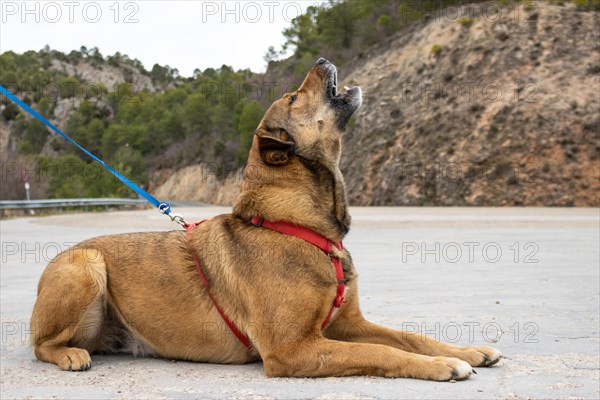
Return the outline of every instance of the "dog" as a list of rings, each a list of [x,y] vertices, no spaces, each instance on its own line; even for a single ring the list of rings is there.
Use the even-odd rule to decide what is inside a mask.
[[[467,379],[476,367],[489,367],[501,359],[500,351],[486,346],[452,346],[418,334],[389,329],[366,321],[360,312],[356,273],[350,254],[340,243],[351,227],[344,182],[339,166],[342,136],[346,125],[363,100],[359,86],[338,94],[336,66],[322,58],[313,65],[298,90],[284,95],[270,106],[256,130],[240,190],[231,214],[221,215],[179,231],[121,234],[87,239],[53,259],[42,274],[31,320],[33,349],[37,359],[56,364],[61,370],[80,371],[91,368],[91,354],[123,351],[174,359],[215,363],[245,363],[262,360],[265,374],[270,377],[319,377],[361,375],[413,378],[442,381]]]

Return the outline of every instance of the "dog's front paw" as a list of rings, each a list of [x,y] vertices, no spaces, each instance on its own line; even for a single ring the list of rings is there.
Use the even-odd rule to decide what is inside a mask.
[[[91,358],[87,350],[83,349],[75,348],[66,348],[58,358],[57,363],[60,369],[68,371],[84,371],[90,369],[92,363]]]
[[[470,346],[461,348],[461,351],[455,356],[467,362],[472,366],[477,367],[489,367],[495,364],[499,361],[502,356],[499,350],[488,346]]]
[[[429,370],[429,375],[426,379],[438,381],[463,380],[467,379],[474,372],[472,368],[468,363],[457,358],[449,357],[434,357],[433,365]]]

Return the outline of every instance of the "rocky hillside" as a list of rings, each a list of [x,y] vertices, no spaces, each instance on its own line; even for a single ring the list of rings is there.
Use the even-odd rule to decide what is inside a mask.
[[[503,17],[496,20],[482,16],[480,7],[469,6],[475,12],[471,20],[436,21],[401,32],[380,47],[372,49],[363,62],[357,61],[344,80],[361,86],[365,92],[364,105],[345,139],[342,168],[346,175],[351,203],[358,205],[472,205],[599,206],[600,56],[598,50],[598,12],[579,12],[572,6],[558,6],[538,2],[535,9],[520,8],[518,14],[508,9]]]
[[[461,18],[433,18],[422,24],[415,24],[400,32],[341,69],[341,81],[351,85],[360,85],[364,93],[363,106],[352,119],[345,137],[342,164],[352,205],[541,206],[600,206],[600,63],[598,26],[599,12],[583,12],[569,4],[562,6],[540,3],[503,9],[495,14],[481,13],[485,4],[464,6]],[[167,188],[156,190],[160,194],[172,193],[172,197],[210,201],[231,199],[219,194],[224,188],[183,193],[190,186],[218,187],[212,182],[189,182],[189,170],[184,170],[172,177]],[[189,184],[182,187],[170,184],[180,178]],[[228,192],[236,192],[231,180],[226,186]]]

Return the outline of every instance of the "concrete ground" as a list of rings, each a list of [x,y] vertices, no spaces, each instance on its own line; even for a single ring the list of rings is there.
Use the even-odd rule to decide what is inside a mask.
[[[352,208],[353,228],[344,244],[351,252],[360,275],[360,295],[363,312],[370,320],[399,329],[425,331],[429,336],[463,345],[486,344],[499,348],[506,357],[495,367],[477,369],[478,374],[463,382],[443,383],[416,380],[361,377],[314,379],[266,379],[260,363],[239,366],[202,364],[122,355],[93,357],[93,369],[79,373],[61,372],[56,366],[37,361],[27,345],[28,322],[34,301],[37,282],[46,263],[60,250],[67,249],[72,243],[98,235],[139,230],[169,230],[177,227],[153,210],[61,215],[47,217],[10,219],[1,221],[2,264],[1,269],[1,398],[168,398],[337,399],[472,398],[476,399],[575,398],[596,399],[600,397],[599,272],[599,209],[488,208]],[[191,221],[226,212],[223,208],[177,208]]]

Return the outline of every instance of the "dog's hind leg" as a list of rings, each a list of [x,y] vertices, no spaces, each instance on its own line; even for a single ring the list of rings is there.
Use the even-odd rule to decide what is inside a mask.
[[[89,369],[91,365],[90,351],[92,351],[104,319],[105,297],[107,282],[106,268],[102,254],[98,250],[81,248],[69,250],[57,256],[48,266],[42,275],[38,289],[38,295],[31,319],[32,343],[36,357],[40,360],[56,364],[63,370],[79,371]]]

